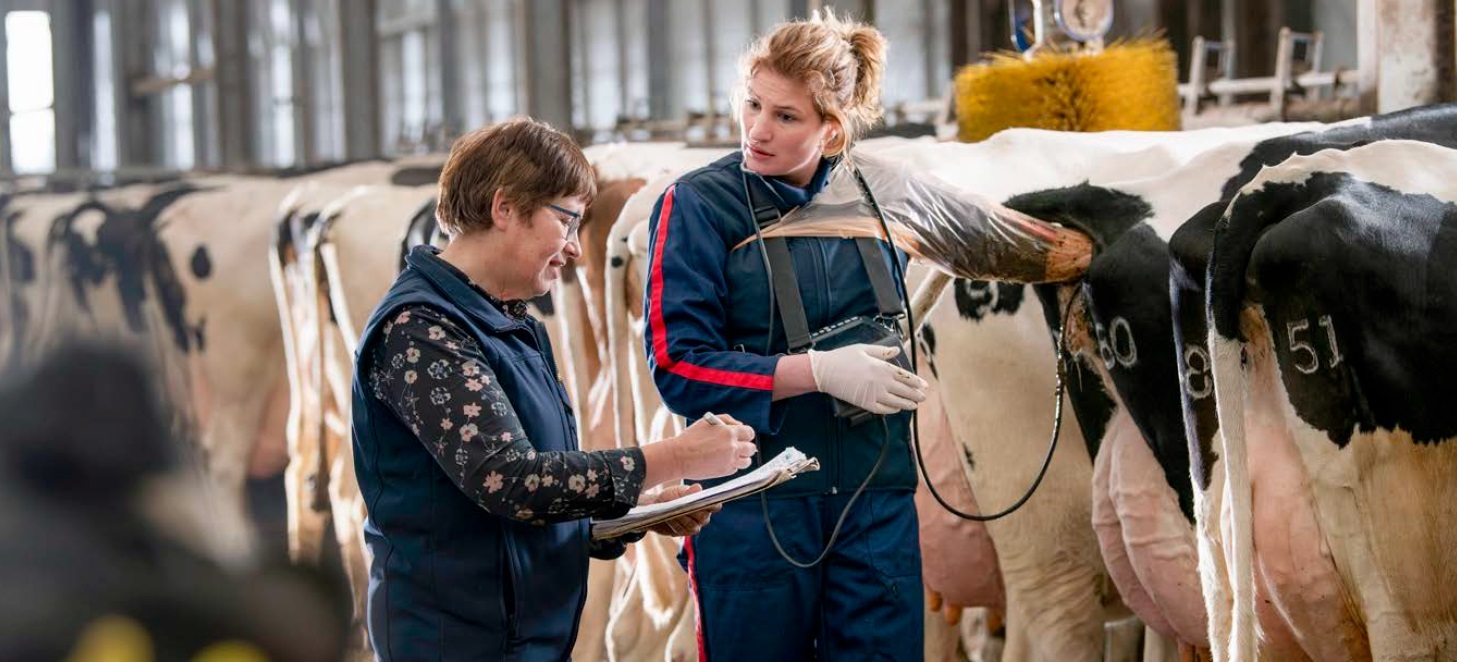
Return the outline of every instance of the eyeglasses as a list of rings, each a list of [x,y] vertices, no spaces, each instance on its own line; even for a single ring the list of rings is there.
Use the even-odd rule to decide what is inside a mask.
[[[553,211],[559,214],[558,220],[565,226],[564,239],[570,240],[578,235],[582,222],[582,214],[578,212],[547,202],[546,206]]]

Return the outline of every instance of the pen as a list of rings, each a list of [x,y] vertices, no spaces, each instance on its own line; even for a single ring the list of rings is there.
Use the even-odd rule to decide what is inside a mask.
[[[726,424],[712,412],[706,412],[701,419],[707,421],[710,425],[717,426],[721,426]]]

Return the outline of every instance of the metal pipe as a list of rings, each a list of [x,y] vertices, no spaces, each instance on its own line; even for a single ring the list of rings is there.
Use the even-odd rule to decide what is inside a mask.
[[[1213,95],[1267,93],[1276,88],[1280,79],[1274,76],[1240,79],[1227,79],[1211,81],[1206,86],[1206,91]],[[1342,70],[1338,72],[1309,72],[1293,78],[1294,83],[1304,88],[1338,85],[1354,85],[1360,81],[1360,72],[1353,70]],[[1190,84],[1179,84],[1179,94],[1186,97],[1191,91]]]

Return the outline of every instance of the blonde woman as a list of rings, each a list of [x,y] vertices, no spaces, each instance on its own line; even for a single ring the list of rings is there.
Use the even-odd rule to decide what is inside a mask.
[[[645,349],[664,402],[675,412],[694,420],[709,412],[726,412],[755,430],[763,458],[793,446],[819,459],[823,470],[801,476],[759,498],[731,502],[685,545],[682,555],[698,604],[700,658],[709,660],[922,659],[922,591],[914,491],[917,479],[908,444],[910,413],[924,398],[925,381],[890,362],[899,352],[899,342],[882,345],[816,340],[806,346],[805,333],[844,322],[875,334],[892,329],[890,304],[904,297],[893,261],[905,258],[876,240],[800,238],[733,248],[755,237],[757,227],[811,200],[846,161],[847,148],[880,116],[879,95],[886,43],[878,30],[830,15],[781,25],[752,45],[741,62],[741,149],[678,180],[660,199],[652,219]],[[776,277],[798,291],[803,320],[785,325],[784,296],[769,302]],[[867,413],[855,418],[836,414],[837,400]]]

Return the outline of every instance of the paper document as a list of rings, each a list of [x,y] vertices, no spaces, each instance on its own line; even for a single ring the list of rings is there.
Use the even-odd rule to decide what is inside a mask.
[[[804,472],[819,470],[817,458],[808,457],[793,447],[788,447],[776,457],[753,471],[716,486],[671,501],[647,505],[634,508],[621,518],[592,522],[592,535],[594,539],[610,538],[645,529],[650,526],[673,519],[679,516],[760,492],[785,482]]]

